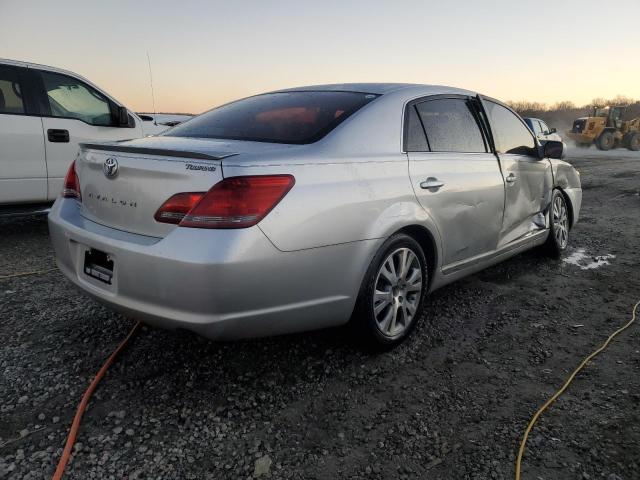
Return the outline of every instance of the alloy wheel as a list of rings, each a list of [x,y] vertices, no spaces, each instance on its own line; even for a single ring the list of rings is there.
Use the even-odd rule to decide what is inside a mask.
[[[376,276],[373,300],[373,310],[377,327],[383,335],[390,337],[396,337],[405,332],[415,318],[422,294],[423,284],[423,276],[421,264],[417,256],[411,249],[404,247],[395,250],[383,261]]]
[[[554,200],[553,207],[553,222],[555,239],[559,247],[563,249],[567,246],[568,240],[568,214],[565,202],[561,195],[557,195]]]

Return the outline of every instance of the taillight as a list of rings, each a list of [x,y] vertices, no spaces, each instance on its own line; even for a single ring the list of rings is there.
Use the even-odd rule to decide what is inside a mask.
[[[76,198],[81,200],[81,193],[79,180],[75,168],[75,159],[71,164],[65,177],[63,186],[62,195],[65,198]]]
[[[156,221],[166,223],[179,224],[185,216],[202,198],[205,194],[205,192],[195,192],[191,193],[179,193],[172,196],[161,206],[154,216]]]
[[[252,226],[259,222],[277,205],[293,186],[296,180],[290,175],[266,175],[264,176],[244,176],[227,178],[216,184],[207,193],[180,193],[173,196],[162,205],[154,217],[157,221],[167,223],[177,223],[182,227],[205,228],[244,228]]]

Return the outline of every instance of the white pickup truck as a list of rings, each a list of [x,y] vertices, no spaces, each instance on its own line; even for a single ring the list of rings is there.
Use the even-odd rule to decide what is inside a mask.
[[[110,141],[137,138],[167,129],[151,122],[143,122],[140,117],[125,107],[119,102],[84,78],[74,73],[56,68],[17,61],[0,59],[0,215],[37,211],[45,208],[53,202],[62,189],[63,180],[70,163],[75,159],[81,142]]]

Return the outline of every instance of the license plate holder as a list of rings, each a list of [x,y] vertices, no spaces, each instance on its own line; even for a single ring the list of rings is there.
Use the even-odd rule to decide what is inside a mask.
[[[111,286],[113,277],[114,262],[110,255],[99,250],[91,248],[85,251],[84,266],[83,270],[86,275]]]

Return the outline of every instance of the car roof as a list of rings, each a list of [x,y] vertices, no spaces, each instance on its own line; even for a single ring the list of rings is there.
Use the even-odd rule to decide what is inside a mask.
[[[67,70],[51,66],[29,62],[9,59],[0,58],[0,64],[31,68],[66,74],[72,76],[77,77],[83,80],[87,80],[85,78],[78,74],[74,72]]]
[[[399,92],[403,91],[411,95],[419,94],[421,93],[425,95],[446,94],[476,95],[476,93],[458,88],[438,85],[414,84],[410,83],[340,83],[336,84],[328,84],[305,86],[282,89],[277,90],[270,93],[281,92],[308,91],[334,91],[353,92],[368,93],[380,95],[395,92]]]

